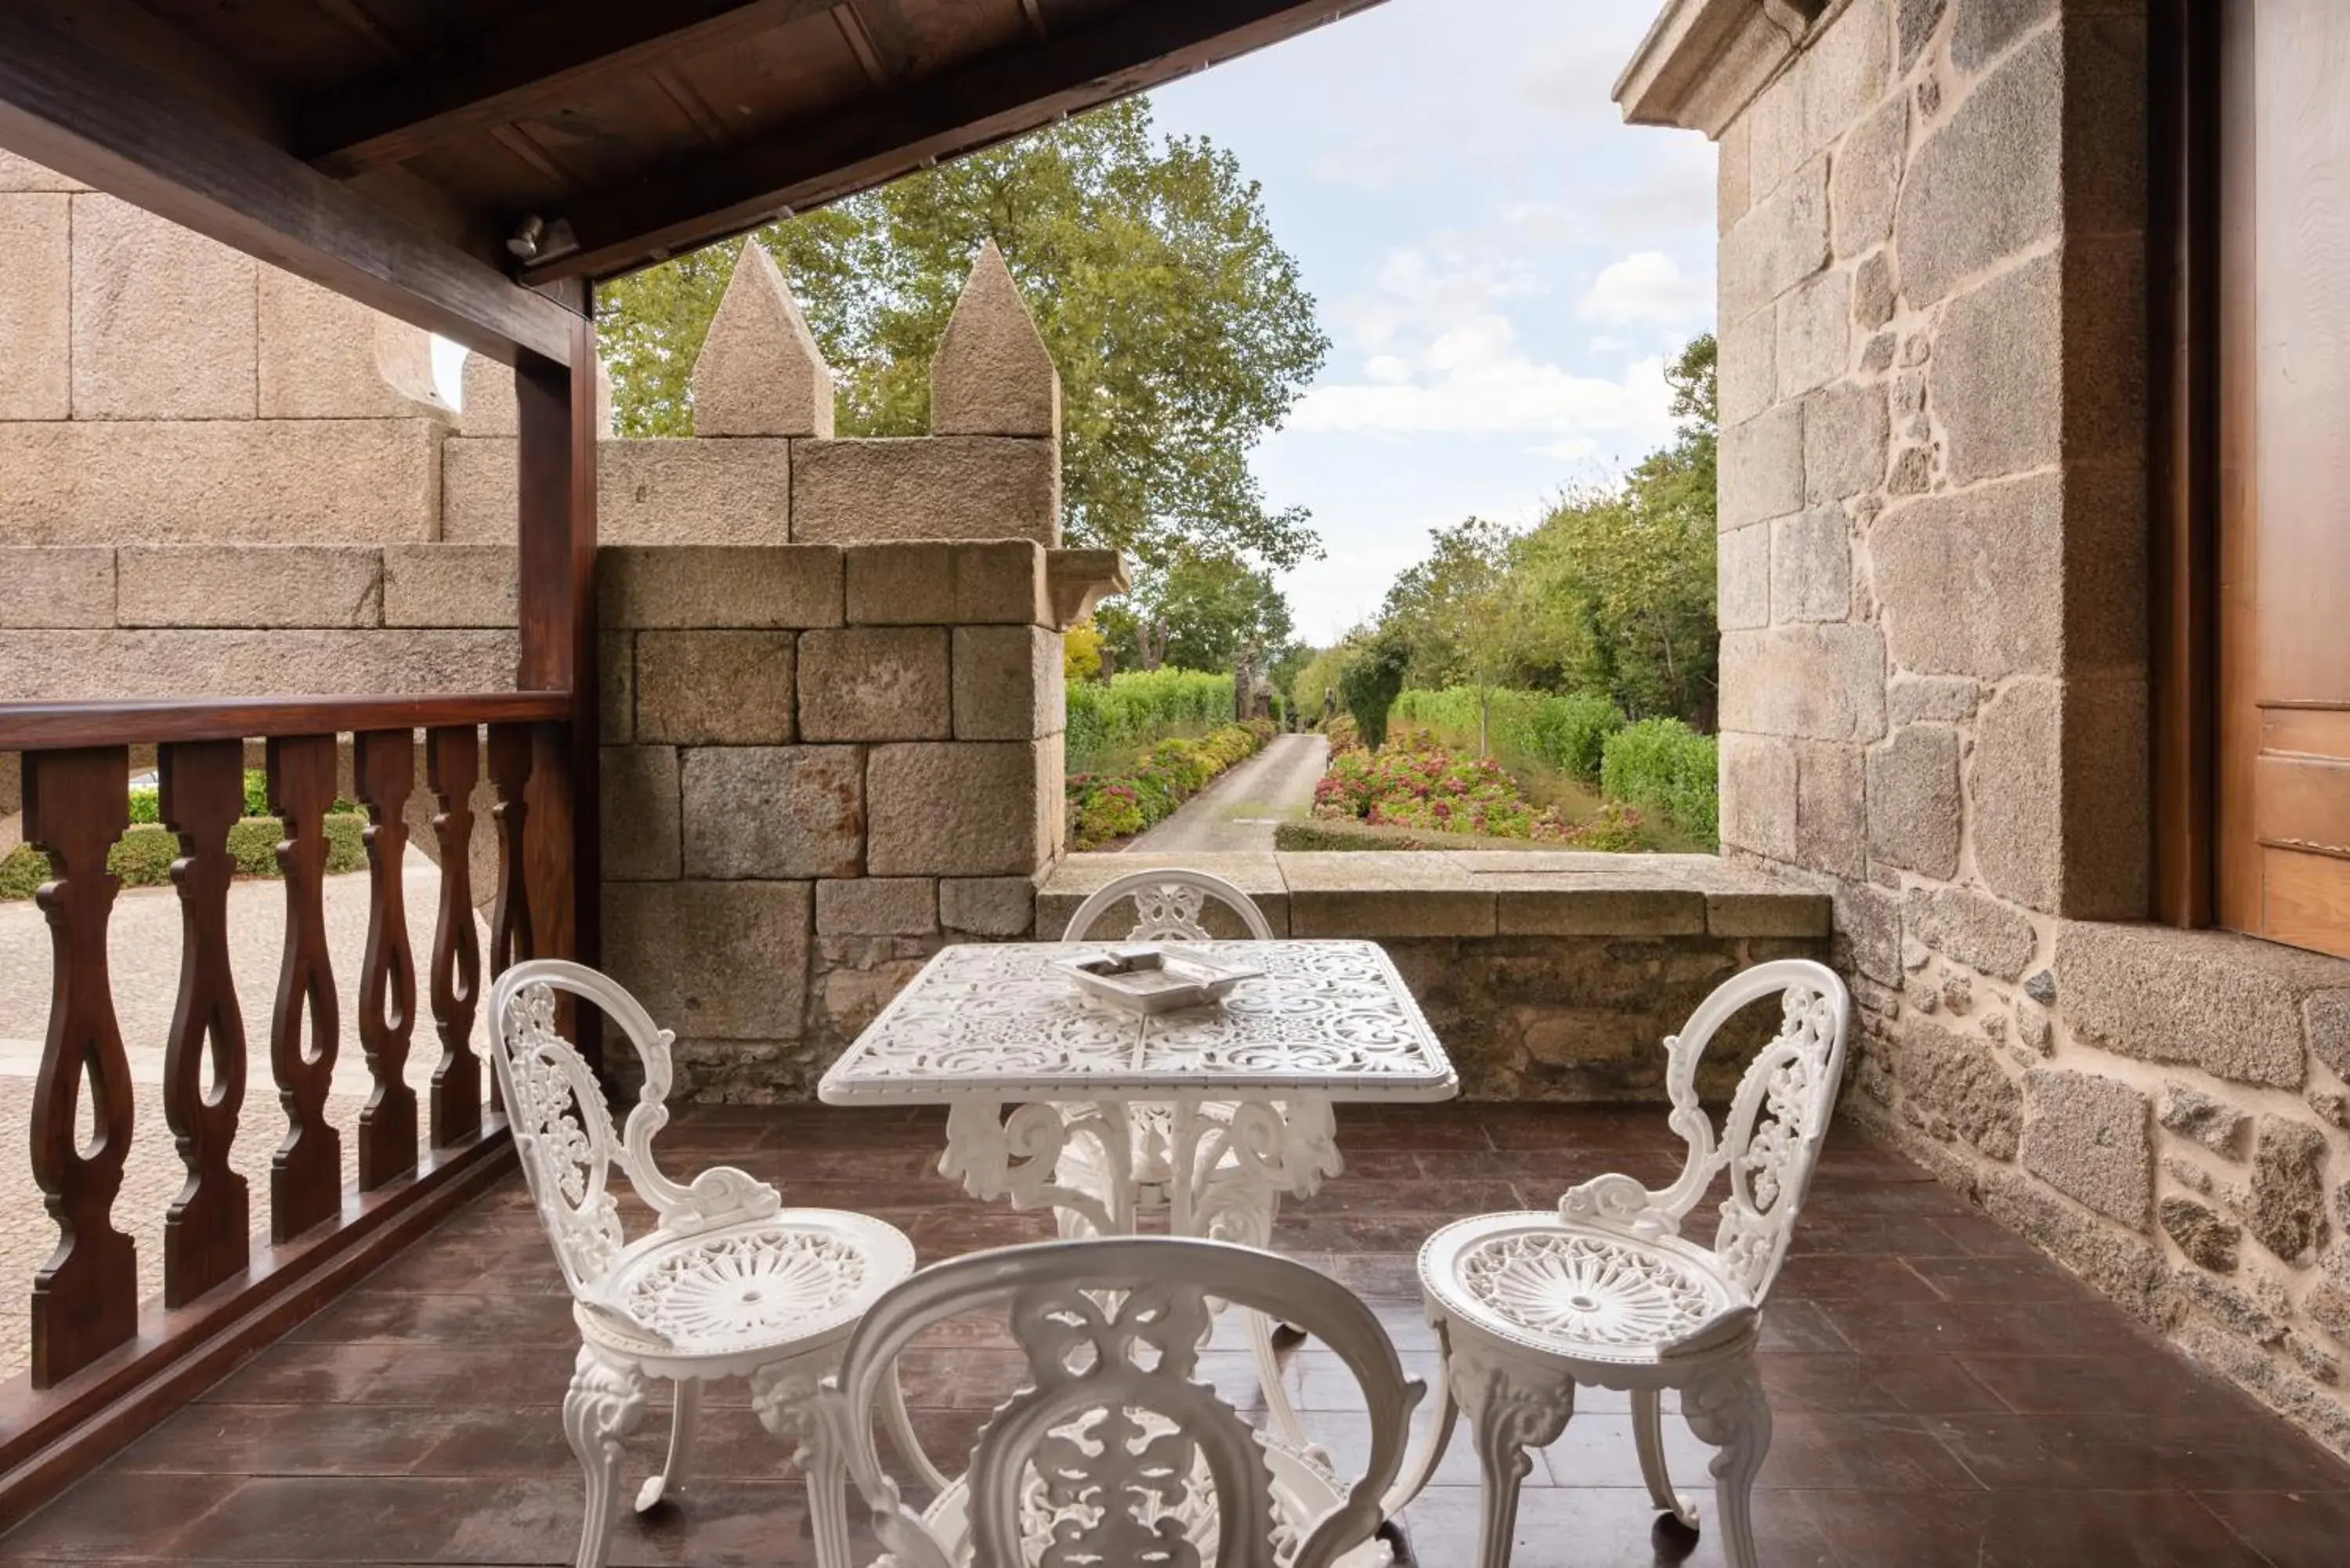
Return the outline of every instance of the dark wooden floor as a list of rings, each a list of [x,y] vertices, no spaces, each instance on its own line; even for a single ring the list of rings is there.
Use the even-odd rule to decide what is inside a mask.
[[[2336,1568],[2350,1562],[2350,1470],[2251,1402],[2201,1373],[1909,1165],[1840,1127],[1765,1324],[1763,1356],[1777,1426],[1756,1509],[1768,1564]],[[516,1182],[481,1201],[0,1542],[5,1563],[568,1563],[581,1497],[556,1411],[577,1344],[555,1266]],[[1437,1223],[1476,1211],[1549,1203],[1566,1182],[1608,1168],[1662,1176],[1673,1155],[1659,1113],[1453,1106],[1341,1117],[1348,1172],[1284,1218],[1281,1245],[1344,1279],[1376,1303],[1418,1372],[1430,1364],[1410,1259]],[[865,1209],[907,1228],[927,1259],[1045,1234],[1044,1221],[964,1200],[931,1171],[940,1129],[933,1120],[866,1111],[711,1109],[687,1113],[662,1144],[672,1169],[731,1161],[784,1183],[787,1201]],[[1594,1393],[1537,1469],[1520,1518],[1519,1568],[1721,1563],[1719,1544],[1660,1532],[1638,1479],[1622,1395]],[[645,1520],[623,1514],[613,1564],[806,1563],[803,1496],[733,1386],[707,1403],[697,1483],[682,1504]],[[1013,1353],[983,1340],[919,1349],[907,1364],[910,1396],[933,1451],[956,1451],[1015,1376]],[[1471,1562],[1477,1511],[1474,1462],[1459,1441],[1435,1487],[1407,1516],[1414,1554],[1430,1568]],[[1337,1364],[1311,1345],[1293,1355],[1288,1373],[1309,1424],[1345,1464],[1362,1451]],[[654,1409],[638,1430],[624,1496],[660,1458],[667,1412]],[[1708,1453],[1669,1419],[1677,1478],[1700,1488]],[[1244,1355],[1213,1350],[1217,1382],[1236,1391],[1250,1386]]]

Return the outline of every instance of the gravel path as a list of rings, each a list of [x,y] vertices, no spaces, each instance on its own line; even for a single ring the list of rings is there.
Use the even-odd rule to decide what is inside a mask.
[[[1127,848],[1149,853],[1271,851],[1279,822],[1305,816],[1310,810],[1315,787],[1326,767],[1327,741],[1318,733],[1277,734],[1262,751],[1227,772],[1163,822],[1137,837]]]
[[[134,1083],[134,1131],[115,1219],[136,1240],[142,1294],[161,1290],[161,1222],[184,1175],[159,1100],[164,1045],[177,992],[181,928],[176,893],[167,887],[122,889],[109,922],[109,955],[118,1018]],[[28,1303],[32,1279],[55,1245],[57,1232],[22,1152],[51,1002],[51,944],[46,919],[32,900],[0,902],[0,1137],[16,1153],[0,1163],[0,1376],[14,1376],[28,1360]],[[287,1126],[268,1067],[267,1030],[285,928],[284,888],[273,879],[234,883],[229,897],[232,959],[248,1044],[247,1089],[231,1163],[248,1179],[256,1229],[266,1229],[268,1166]],[[347,1186],[356,1176],[356,1122],[372,1083],[357,1040],[358,982],[368,919],[367,877],[355,873],[326,878],[326,909],[342,1031],[328,1115],[342,1134]],[[404,871],[406,911],[420,975],[429,958],[439,883],[438,870],[412,846]],[[405,1079],[424,1098],[440,1052],[427,998],[422,997]],[[476,1017],[475,1049],[485,1051],[485,1022]]]

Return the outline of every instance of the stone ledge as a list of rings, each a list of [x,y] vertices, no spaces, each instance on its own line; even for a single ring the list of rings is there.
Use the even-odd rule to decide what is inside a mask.
[[[1072,854],[1054,868],[1038,891],[1038,932],[1057,932],[1087,896],[1118,875],[1159,865],[1186,866],[1224,877],[1255,898],[1276,931],[1301,937],[1692,936],[1825,939],[1832,910],[1827,895],[1704,855],[1631,856],[1591,853],[1422,851],[1385,853],[1293,852],[1228,855]]]
[[[2158,1064],[2190,1066],[2234,1083],[2300,1090],[2312,1054],[2338,1070],[2350,1065],[2350,1050],[2329,1026],[2331,998],[2350,994],[2350,961],[2224,931],[2186,930],[2149,924],[2067,922],[2058,928],[2054,967],[2057,1002],[2082,1040],[2119,1055]]]
[[[1627,123],[1696,129],[1715,139],[1820,27],[1815,20],[1806,28],[1804,10],[1818,14],[1834,7],[1803,0],[1669,0],[1617,81],[1612,95]]]

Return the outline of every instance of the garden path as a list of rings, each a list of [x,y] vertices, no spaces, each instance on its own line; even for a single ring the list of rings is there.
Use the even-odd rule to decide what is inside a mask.
[[[1277,734],[1262,751],[1226,772],[1163,822],[1137,837],[1127,849],[1151,853],[1272,851],[1278,823],[1307,816],[1327,762],[1327,740],[1318,733]]]
[[[183,1180],[183,1169],[161,1110],[160,1092],[164,1049],[177,993],[182,930],[176,890],[157,887],[121,888],[109,925],[109,960],[118,1018],[134,1085],[134,1129],[115,1217],[136,1241],[142,1294],[161,1291],[163,1215]],[[229,897],[232,963],[247,1039],[248,1082],[231,1164],[247,1178],[255,1226],[266,1226],[269,1162],[287,1127],[268,1067],[268,1029],[285,929],[285,894],[279,881],[254,877],[233,883]],[[22,1148],[51,1006],[51,940],[45,917],[32,899],[0,902],[0,1133]],[[341,1040],[327,1108],[329,1122],[341,1130],[347,1185],[356,1175],[358,1116],[371,1083],[357,1038],[358,987],[369,915],[368,875],[356,871],[325,878],[325,901],[330,959],[339,1003]],[[0,1379],[20,1371],[28,1357],[28,1302],[34,1274],[55,1246],[57,1233],[23,1153],[0,1162]],[[402,870],[405,910],[420,971],[431,947],[440,884],[438,868],[411,846]],[[425,1099],[441,1049],[422,1002],[404,1079]],[[476,1016],[474,1049],[486,1050],[485,1024]],[[484,952],[489,930],[476,917]]]

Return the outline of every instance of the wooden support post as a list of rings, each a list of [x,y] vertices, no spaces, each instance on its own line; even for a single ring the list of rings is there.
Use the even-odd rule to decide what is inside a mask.
[[[597,359],[588,290],[583,285],[572,304],[580,311],[567,365],[525,354],[517,362],[520,687],[569,692],[568,742],[538,746],[525,857],[537,942],[533,956],[566,956],[591,965],[599,961],[600,917],[596,559]],[[593,1019],[581,1018],[575,1037],[590,1061],[601,1063]]]

